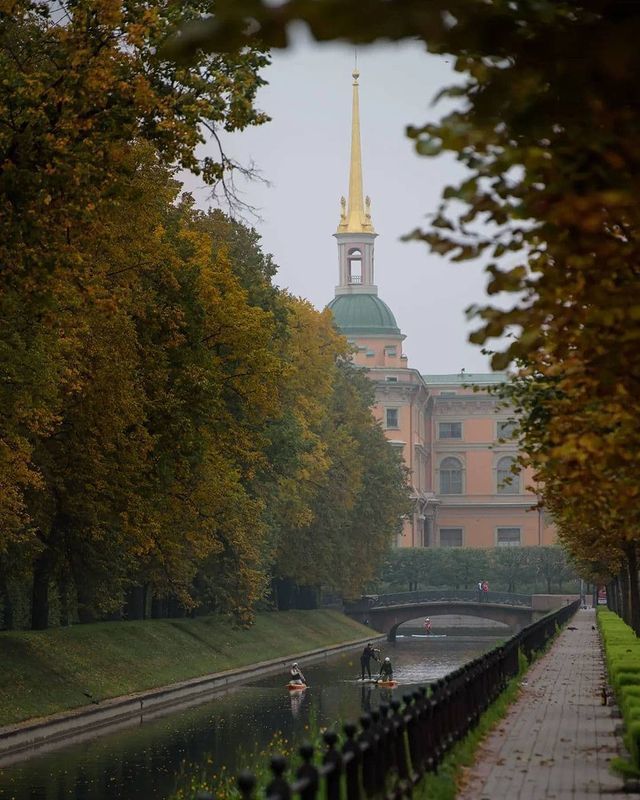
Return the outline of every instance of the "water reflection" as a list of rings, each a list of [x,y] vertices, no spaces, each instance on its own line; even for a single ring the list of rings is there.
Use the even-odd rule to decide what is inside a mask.
[[[0,770],[0,798],[24,800],[126,800],[143,797],[164,800],[189,781],[195,765],[205,765],[209,773],[224,768],[234,771],[252,764],[250,754],[254,747],[266,748],[276,729],[292,741],[302,742],[311,714],[321,726],[332,726],[339,720],[354,719],[377,708],[379,703],[441,677],[495,644],[495,639],[454,639],[403,638],[392,644],[384,644],[382,654],[391,656],[399,688],[391,690],[359,682],[359,651],[340,655],[304,669],[310,686],[306,692],[290,696],[285,687],[287,676],[272,676],[223,696],[218,696],[196,707],[120,730],[43,755],[37,755],[19,764]]]

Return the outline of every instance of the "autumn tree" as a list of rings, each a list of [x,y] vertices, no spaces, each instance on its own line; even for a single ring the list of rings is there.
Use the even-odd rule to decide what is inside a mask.
[[[12,543],[19,548],[40,547],[26,515],[24,493],[39,491],[42,477],[31,461],[38,440],[54,436],[68,398],[83,387],[74,361],[81,358],[74,315],[92,295],[94,274],[85,261],[79,239],[108,205],[117,206],[131,176],[132,163],[128,150],[136,139],[151,141],[162,164],[178,164],[200,174],[213,187],[230,188],[229,179],[236,165],[221,152],[218,158],[198,159],[196,149],[206,131],[219,139],[219,133],[266,121],[253,102],[261,81],[257,71],[268,62],[262,50],[252,47],[219,56],[201,54],[190,68],[177,67],[159,55],[159,48],[176,20],[174,8],[158,2],[143,4],[104,0],[49,4],[22,0],[8,1],[0,11],[0,72],[3,76],[0,109],[0,356],[4,369],[0,389],[3,411],[0,433],[0,511],[2,523],[1,553]],[[180,14],[193,15],[207,10],[207,3],[181,4]]]
[[[357,596],[376,574],[401,525],[401,516],[409,510],[409,496],[405,471],[399,456],[388,443],[379,425],[372,419],[373,389],[366,375],[344,359],[334,365],[330,399],[316,432],[324,446],[327,467],[324,472],[308,470],[306,479],[316,486],[310,509],[312,515],[285,530],[279,541],[275,575],[302,586],[325,587],[349,597]]]

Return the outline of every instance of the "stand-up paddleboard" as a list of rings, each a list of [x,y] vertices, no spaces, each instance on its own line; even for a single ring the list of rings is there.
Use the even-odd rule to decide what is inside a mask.
[[[377,680],[376,685],[383,688],[394,688],[398,686],[398,682],[395,680],[389,680],[387,681],[378,681]]]
[[[305,690],[308,688],[306,684],[302,684],[293,682],[291,682],[286,685],[286,688],[291,692],[300,692]]]
[[[448,635],[444,634],[413,634],[412,633],[411,638],[426,638],[430,639],[437,638],[444,638]]]

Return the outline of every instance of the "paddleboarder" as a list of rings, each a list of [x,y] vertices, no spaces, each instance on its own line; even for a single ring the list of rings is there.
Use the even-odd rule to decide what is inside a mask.
[[[298,685],[306,685],[306,681],[301,671],[297,662],[294,662],[291,667],[289,673],[290,679],[290,683],[294,683]]]
[[[385,682],[393,680],[393,669],[391,661],[389,657],[385,657],[385,658],[381,665],[380,670],[379,680],[385,681]]]
[[[360,659],[361,667],[361,680],[365,680],[365,671],[367,672],[369,679],[372,679],[371,668],[370,663],[372,658],[375,662],[379,660],[373,647],[372,643],[368,642],[364,649]]]

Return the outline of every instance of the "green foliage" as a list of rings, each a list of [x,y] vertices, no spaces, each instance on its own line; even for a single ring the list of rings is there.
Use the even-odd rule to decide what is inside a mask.
[[[308,524],[284,530],[280,541],[276,575],[309,585],[323,585],[351,598],[360,594],[365,584],[373,579],[401,526],[401,515],[408,511],[409,505],[406,472],[400,456],[387,442],[379,425],[372,423],[371,410],[373,399],[371,384],[362,372],[346,361],[337,363],[328,412],[320,421],[320,437],[325,446],[330,466],[324,475],[314,474],[314,481],[319,484],[311,509],[312,516]]]
[[[479,581],[488,580],[491,590],[516,592],[521,591],[541,591],[546,592],[561,591],[563,583],[575,581],[576,577],[561,547],[501,547],[490,549],[452,548],[405,548],[392,551],[385,561],[380,578],[380,586],[389,590],[408,591],[432,587],[452,588],[470,590],[475,589]]]
[[[626,774],[640,775],[640,641],[631,628],[613,612],[598,608],[598,624],[604,645],[606,662],[610,681],[614,688],[618,704],[622,712],[625,725],[625,742],[631,756],[631,763],[620,761],[615,768]]]

